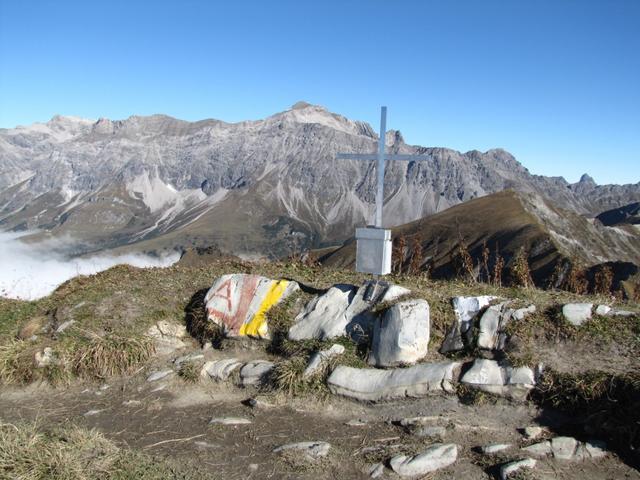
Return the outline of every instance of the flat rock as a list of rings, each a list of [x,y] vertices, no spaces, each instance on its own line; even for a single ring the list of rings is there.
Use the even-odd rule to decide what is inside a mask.
[[[400,476],[405,477],[409,477],[423,475],[451,465],[457,460],[457,445],[453,444],[434,444],[418,455],[411,456],[399,455],[392,458],[389,463],[392,470]]]
[[[189,362],[194,362],[199,361],[204,359],[204,354],[203,354],[199,352],[194,352],[189,354],[181,356],[177,358],[173,362],[175,366],[179,368],[180,367],[182,363]]]
[[[184,325],[163,320],[157,322],[147,330],[146,335],[153,338],[157,355],[167,355],[178,349],[185,348],[186,346],[182,339],[188,336],[188,334]]]
[[[481,310],[489,305],[496,297],[490,296],[484,296],[468,297],[461,296],[453,298],[452,302],[455,316],[455,320],[447,332],[446,336],[440,349],[440,353],[446,353],[461,350],[471,343],[473,336],[472,328],[474,319]]]
[[[56,333],[62,333],[74,324],[75,324],[75,320],[68,320],[59,325],[55,332]]]
[[[272,307],[299,289],[299,285],[295,281],[281,280],[274,280],[257,275],[249,274],[228,274],[218,278],[206,294],[205,301],[208,320],[220,326],[228,336],[250,336],[264,338],[268,338],[269,331],[265,313]]]
[[[564,437],[555,437],[551,439],[551,450],[554,457],[561,460],[569,460],[573,459],[576,453],[579,443],[575,438],[563,436]]]
[[[147,378],[147,382],[153,382],[164,378],[174,373],[171,369],[167,370],[157,371],[150,374]]]
[[[535,439],[539,437],[543,434],[544,431],[542,427],[533,425],[535,426],[528,426],[522,429],[523,436],[527,439]]]
[[[338,344],[334,344],[328,349],[317,352],[312,355],[306,368],[303,374],[303,378],[307,378],[321,371],[326,364],[332,359],[343,354],[345,350],[345,346]]]
[[[604,316],[608,315],[612,310],[612,308],[606,305],[598,305],[595,310],[595,314],[597,315]]]
[[[264,360],[257,360],[248,363],[243,366],[240,371],[240,378],[242,386],[257,385],[263,383],[268,375],[274,367],[274,363]]]
[[[369,364],[381,367],[387,367],[414,364],[427,355],[430,335],[430,314],[428,301],[420,299],[416,299],[397,303],[386,310],[382,316],[374,322],[371,350],[369,358]]]
[[[201,376],[207,377],[207,376],[216,381],[225,381],[238,369],[244,364],[235,358],[229,358],[220,360],[205,362],[201,370]]]
[[[217,417],[211,419],[209,423],[211,425],[215,424],[222,425],[245,425],[250,424],[253,422],[247,418],[239,417]]]
[[[593,304],[589,303],[571,303],[563,306],[562,309],[562,313],[565,319],[571,324],[575,326],[581,326],[585,322],[590,319],[591,319],[592,313]]]
[[[508,480],[509,477],[524,468],[533,469],[537,463],[535,459],[528,458],[508,463],[504,465],[500,468],[500,480]]]
[[[550,455],[552,451],[551,446],[551,441],[544,441],[542,442],[536,443],[522,448],[521,450],[525,451],[528,454],[536,456],[545,456]]]
[[[283,445],[273,450],[274,453],[279,453],[287,451],[296,450],[309,459],[313,459],[313,460],[324,457],[329,453],[331,446],[329,443],[321,441],[310,441],[306,442],[300,442]]]
[[[506,443],[495,443],[480,447],[481,452],[486,455],[490,455],[507,450],[512,448],[512,444]]]
[[[410,292],[408,289],[394,285],[390,285],[386,287],[378,287],[369,300],[365,300],[372,285],[368,283],[358,288],[354,285],[340,284],[332,286],[326,293],[311,300],[296,318],[288,333],[289,339],[294,340],[316,339],[324,340],[342,336],[348,336],[357,341],[367,338],[372,328],[376,316],[369,310],[378,303],[386,301],[392,301]]]
[[[471,367],[462,377],[460,381],[462,383],[486,392],[518,400],[524,400],[530,391],[535,385],[535,375],[533,369],[526,367],[519,367],[515,368],[508,366],[500,366],[497,361],[486,359],[476,359]]]
[[[368,474],[370,478],[377,478],[381,477],[384,473],[385,468],[383,463],[375,463],[377,464],[370,465],[367,469],[367,474]]]
[[[424,426],[415,428],[411,432],[412,434],[419,437],[432,437],[445,438],[447,431],[446,427],[442,426]]]
[[[456,362],[441,362],[443,363],[421,364],[406,368],[401,368],[385,370],[377,369],[361,369],[339,365],[328,378],[327,383],[332,393],[354,398],[363,401],[376,401],[397,398],[425,396],[432,392],[453,392],[453,372],[460,364]]]

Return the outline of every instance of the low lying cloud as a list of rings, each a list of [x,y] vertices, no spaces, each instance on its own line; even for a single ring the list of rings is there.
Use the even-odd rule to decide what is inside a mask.
[[[180,254],[176,253],[162,257],[156,257],[140,254],[113,255],[99,254],[94,256],[79,258],[70,258],[61,253],[57,247],[60,241],[31,244],[20,241],[22,234],[0,232],[0,296],[26,300],[34,300],[49,295],[62,283],[78,275],[91,275],[119,264],[126,264],[138,267],[167,267],[179,260]]]

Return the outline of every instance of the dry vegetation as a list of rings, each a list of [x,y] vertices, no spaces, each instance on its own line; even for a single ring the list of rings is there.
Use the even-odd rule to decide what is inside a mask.
[[[184,473],[190,468],[183,465],[175,465],[144,454],[120,447],[97,431],[71,425],[53,430],[46,430],[40,427],[37,422],[11,424],[7,423],[0,424],[0,479],[46,480],[161,480],[185,478]],[[215,478],[200,470],[194,478],[210,479]]]

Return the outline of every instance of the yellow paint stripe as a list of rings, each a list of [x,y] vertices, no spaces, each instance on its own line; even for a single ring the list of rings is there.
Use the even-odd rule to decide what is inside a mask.
[[[286,289],[289,282],[286,280],[282,280],[278,281],[273,281],[263,301],[252,319],[242,325],[239,331],[240,335],[258,336],[263,337],[267,335],[268,331],[268,326],[265,317],[266,312],[280,300]]]

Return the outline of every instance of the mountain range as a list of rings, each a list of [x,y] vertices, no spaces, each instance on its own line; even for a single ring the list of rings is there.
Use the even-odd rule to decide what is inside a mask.
[[[349,119],[317,105],[300,102],[285,111],[261,120],[227,123],[216,119],[188,122],[163,115],[133,116],[125,120],[89,120],[55,115],[49,122],[0,130],[0,230],[33,232],[26,239],[58,238],[68,240],[63,247],[77,254],[109,249],[134,249],[147,251],[214,245],[224,251],[240,255],[279,257],[293,251],[339,244],[352,236],[354,227],[366,225],[373,214],[375,193],[375,168],[371,162],[335,160],[337,152],[370,153],[376,150],[377,134],[369,124]],[[444,211],[455,205],[508,189],[544,199],[552,205],[588,218],[640,201],[640,184],[598,185],[586,174],[573,185],[560,177],[533,175],[506,150],[458,152],[450,149],[407,145],[399,131],[388,131],[386,141],[388,152],[427,155],[428,161],[390,162],[385,177],[385,226],[401,225]]]

